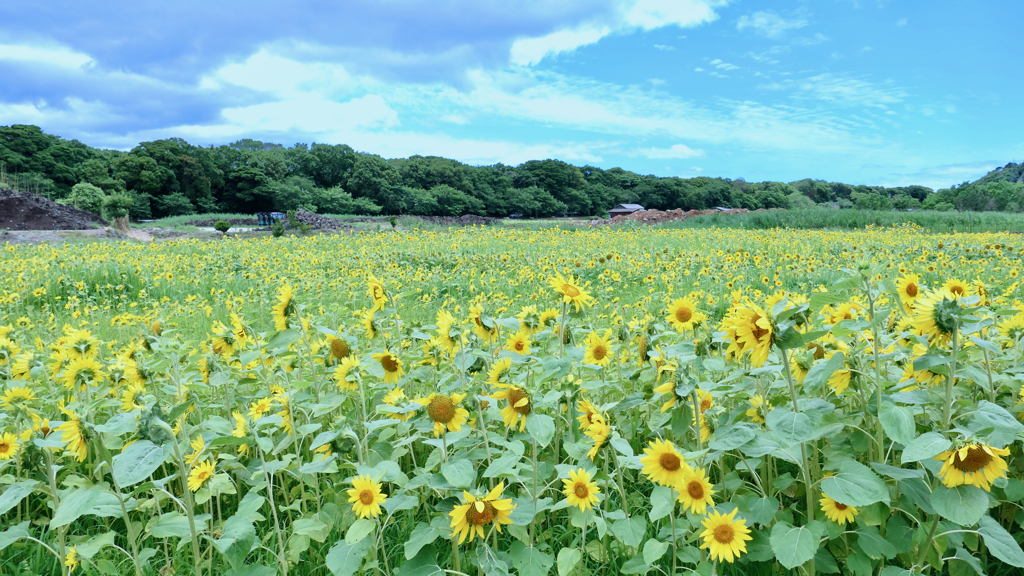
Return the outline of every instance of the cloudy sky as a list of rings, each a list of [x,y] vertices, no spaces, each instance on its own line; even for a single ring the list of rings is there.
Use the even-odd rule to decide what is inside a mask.
[[[358,150],[390,157],[437,154],[477,165],[547,158],[666,176],[708,176],[789,181],[806,177],[865,184],[944,186],[978,178],[992,168],[1024,159],[1024,131],[1020,130],[1024,4],[1018,0],[913,2],[890,0],[745,1],[741,0],[377,0],[373,1],[179,0],[174,2],[30,0],[5,0],[0,6],[0,124],[36,124],[48,132],[101,147],[129,149],[141,141],[175,136],[203,146],[251,138],[291,145],[296,142],[347,143]]]

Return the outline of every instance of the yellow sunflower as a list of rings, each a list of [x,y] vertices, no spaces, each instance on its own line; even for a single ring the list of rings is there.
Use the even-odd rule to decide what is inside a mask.
[[[510,337],[505,344],[506,349],[522,355],[529,355],[531,352],[531,342],[529,329],[521,329],[520,331]]]
[[[81,356],[72,360],[69,365],[65,368],[61,379],[64,385],[68,390],[72,389],[77,385],[83,385],[90,384],[97,385],[103,382],[105,378],[102,365],[92,357],[88,356]]]
[[[762,366],[767,360],[771,345],[774,328],[770,319],[762,308],[750,302],[744,302],[731,307],[723,320],[721,328],[732,342],[727,351],[734,357],[738,357],[747,352],[751,353],[750,359],[753,366],[758,367]]]
[[[365,336],[369,340],[373,340],[377,335],[379,331],[378,327],[375,321],[375,310],[370,309],[358,316],[360,324],[363,327]]]
[[[437,331],[437,339],[441,344],[442,349],[446,352],[450,354],[454,352],[459,348],[459,344],[452,338],[452,333],[457,322],[456,318],[444,309],[438,311],[436,319]]]
[[[279,288],[278,295],[278,301],[272,309],[272,312],[275,325],[275,330],[280,331],[289,328],[291,316],[295,314],[294,290],[290,285],[284,284]]]
[[[496,360],[488,372],[487,384],[496,387],[509,383],[505,378],[510,375],[511,363],[511,359],[507,357]]]
[[[15,387],[7,388],[0,399],[0,403],[13,408],[24,408],[24,405],[36,399],[33,391],[27,386]]]
[[[704,515],[707,506],[714,506],[713,496],[715,492],[709,478],[703,469],[691,469],[683,478],[679,485],[674,487],[679,493],[678,501],[683,504],[683,508],[694,514]]]
[[[500,500],[504,487],[504,482],[502,482],[483,498],[478,499],[466,490],[463,494],[465,504],[455,506],[449,514],[451,518],[450,526],[453,530],[453,538],[458,534],[460,545],[468,538],[471,543],[476,536],[485,538],[484,527],[492,523],[500,534],[502,524],[513,524],[509,514],[516,508],[511,499]]]
[[[596,413],[591,416],[591,422],[584,434],[593,440],[594,444],[587,454],[587,456],[593,463],[598,452],[607,440],[611,432],[611,428],[604,415]]]
[[[962,309],[959,301],[959,297],[946,288],[942,288],[928,292],[920,298],[916,305],[913,323],[915,330],[920,334],[927,337],[932,343],[945,343],[950,339],[953,331],[957,329],[958,317]]]
[[[493,323],[489,329],[483,320],[483,306],[479,304],[471,306],[469,321],[472,324],[475,335],[486,343],[492,343],[498,336],[498,325]]]
[[[591,332],[585,341],[585,354],[584,363],[602,366],[606,366],[610,363],[613,352],[611,346],[611,341],[612,329],[607,329],[602,336],[596,332]]]
[[[858,515],[858,511],[856,507],[850,506],[837,502],[826,494],[820,500],[821,509],[828,519],[841,525],[854,522],[854,517]]]
[[[997,324],[997,330],[1002,338],[1005,347],[1012,345],[1020,340],[1024,334],[1024,313],[1018,313],[1004,319]]]
[[[244,415],[239,412],[235,411],[231,414],[235,421],[235,426],[232,432],[232,436],[238,438],[244,438],[247,434],[247,422]],[[247,454],[249,446],[246,442],[246,444],[240,444],[238,448],[238,454],[243,456]]]
[[[354,369],[357,373],[360,366],[360,359],[354,355],[350,355],[343,360],[334,370],[334,380],[339,389],[346,391],[354,391],[358,389],[357,384],[348,379]]]
[[[591,425],[593,416],[599,413],[598,409],[587,399],[582,398],[577,401],[576,410],[581,413],[577,418],[580,430],[586,430]]]
[[[567,304],[571,304],[575,307],[576,311],[581,311],[583,307],[591,304],[594,300],[584,288],[581,283],[571,275],[565,276],[559,273],[548,278],[548,284],[553,290],[562,296],[562,301]]]
[[[692,470],[671,442],[658,439],[650,442],[649,447],[644,449],[645,455],[640,458],[643,468],[643,473],[652,481],[667,487],[672,487],[677,485],[682,481],[686,474],[692,472]]]
[[[562,479],[564,486],[563,492],[569,505],[578,507],[582,513],[594,508],[592,507],[599,502],[600,489],[591,479],[589,472],[582,468],[569,471],[569,479]]]
[[[943,284],[942,288],[948,291],[957,297],[965,297],[971,295],[971,287],[966,283],[957,279],[950,279]]]
[[[257,399],[251,406],[249,413],[250,418],[254,421],[258,420],[263,417],[268,410],[272,407],[273,399],[268,397]]]
[[[664,413],[678,404],[685,403],[687,399],[680,397],[676,394],[676,389],[677,383],[674,379],[670,378],[663,383],[653,388],[653,393],[661,395],[667,395],[668,399],[663,404],[661,408],[661,412]]]
[[[388,392],[383,398],[382,401],[385,405],[392,406],[399,406],[399,404],[404,404],[407,398],[402,389],[396,387]],[[388,417],[402,421],[408,420],[415,415],[415,411],[409,411],[411,412],[399,413],[388,413]]]
[[[75,570],[79,565],[78,553],[76,547],[73,546],[68,548],[67,552],[65,557],[64,564],[68,569],[69,574]]]
[[[371,300],[373,304],[371,311],[383,310],[387,303],[388,299],[386,291],[381,281],[372,275],[367,276],[367,295]]]
[[[762,395],[758,394],[750,398],[749,402],[752,407],[746,410],[745,414],[753,423],[765,423],[764,415],[771,411],[772,407],[769,403],[765,401]]]
[[[526,390],[518,386],[501,384],[501,390],[490,395],[495,399],[503,399],[507,400],[507,404],[502,410],[501,415],[506,426],[513,428],[521,419],[520,432],[525,431],[526,419],[531,410],[530,398]]]
[[[145,408],[141,401],[146,392],[143,385],[135,383],[131,383],[122,395],[122,399],[121,408],[123,412],[130,412],[136,409],[140,409]]]
[[[213,476],[215,469],[214,463],[209,460],[205,460],[193,468],[189,475],[188,482],[188,487],[192,492],[196,492],[206,484]]]
[[[190,447],[193,452],[185,457],[185,462],[190,465],[193,464],[205,448],[205,442],[202,436],[198,435],[194,440],[190,441]]]
[[[405,373],[404,368],[404,363],[396,356],[387,350],[383,352],[372,354],[371,357],[379,362],[385,372],[385,376],[384,380],[385,384],[396,384]]]
[[[34,358],[35,356],[32,351],[25,351],[15,356],[11,364],[11,377],[16,380],[29,380],[31,377],[31,371],[35,364]]]
[[[913,308],[920,294],[920,276],[916,274],[909,274],[909,272],[895,281],[900,300],[908,310]]]
[[[990,492],[992,483],[997,479],[1006,477],[1008,466],[1001,456],[1008,456],[1010,452],[1008,448],[1001,449],[980,443],[971,443],[963,446],[958,449],[945,452],[935,456],[935,460],[943,461],[939,476],[945,486],[951,488],[962,485],[972,485]]]
[[[65,409],[62,400],[59,405],[60,410],[68,416],[69,420],[57,427],[55,431],[62,433],[61,441],[66,443],[66,451],[75,455],[76,461],[81,462],[86,459],[88,451],[88,443],[85,436],[85,432],[77,415],[72,411]]]
[[[737,510],[735,509],[726,516],[716,510],[705,518],[702,523],[704,530],[700,535],[704,542],[699,548],[709,550],[710,559],[731,563],[746,552],[746,541],[752,540],[750,529],[746,527],[745,520],[734,520]]]
[[[367,476],[358,476],[352,480],[353,488],[347,490],[349,498],[347,502],[352,503],[352,510],[361,518],[365,519],[378,517],[381,513],[380,505],[386,501],[387,496],[381,492],[381,484]]]
[[[454,394],[450,396],[442,394],[432,393],[429,397],[418,399],[415,402],[426,407],[426,411],[429,417],[434,423],[434,436],[437,437],[446,432],[460,432],[463,424],[468,421],[469,412],[459,405],[465,397],[465,394]]]
[[[17,435],[11,433],[0,434],[0,460],[8,460],[14,457],[17,453],[19,444]]]
[[[697,311],[696,305],[692,299],[688,298],[681,298],[673,301],[668,308],[668,314],[665,319],[677,332],[681,333],[692,330],[706,318],[704,314]]]

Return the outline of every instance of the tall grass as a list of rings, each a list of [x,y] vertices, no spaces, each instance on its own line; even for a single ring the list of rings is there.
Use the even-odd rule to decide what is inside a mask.
[[[690,218],[685,220],[657,225],[666,228],[696,228],[783,229],[813,229],[856,230],[871,227],[891,227],[909,224],[921,227],[926,232],[939,233],[1024,232],[1024,214],[988,212],[946,212],[924,211],[906,212],[886,211],[814,209],[762,212],[743,214],[715,214]]]
[[[229,219],[251,219],[255,220],[255,214],[237,213],[202,213],[204,214],[181,215],[162,218],[154,221],[142,224],[142,226],[155,227],[170,227],[182,225],[188,225],[197,221]]]

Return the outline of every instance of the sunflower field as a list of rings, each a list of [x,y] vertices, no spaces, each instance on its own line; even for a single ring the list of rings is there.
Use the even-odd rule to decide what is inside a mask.
[[[1,247],[0,261],[0,573],[15,575],[509,575],[701,574],[1000,575],[1024,571],[1024,464],[1021,458],[1024,307],[1020,294],[1022,237],[1008,234],[931,234],[906,226],[850,232],[718,229],[517,230],[498,227],[301,237]]]

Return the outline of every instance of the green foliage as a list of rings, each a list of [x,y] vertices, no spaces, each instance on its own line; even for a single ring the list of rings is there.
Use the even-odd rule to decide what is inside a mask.
[[[100,214],[104,205],[105,197],[103,190],[97,187],[87,183],[79,183],[72,188],[71,193],[68,197],[64,199],[63,203],[73,206],[77,208],[98,214]]]
[[[214,229],[223,234],[227,232],[231,227],[231,225],[228,221],[220,220],[214,223]]]
[[[284,233],[285,229],[284,224],[278,221],[273,223],[271,227],[273,237],[281,237]]]
[[[134,201],[132,197],[122,193],[118,193],[103,198],[102,207],[107,216],[111,218],[120,218],[129,215],[134,205]]]

